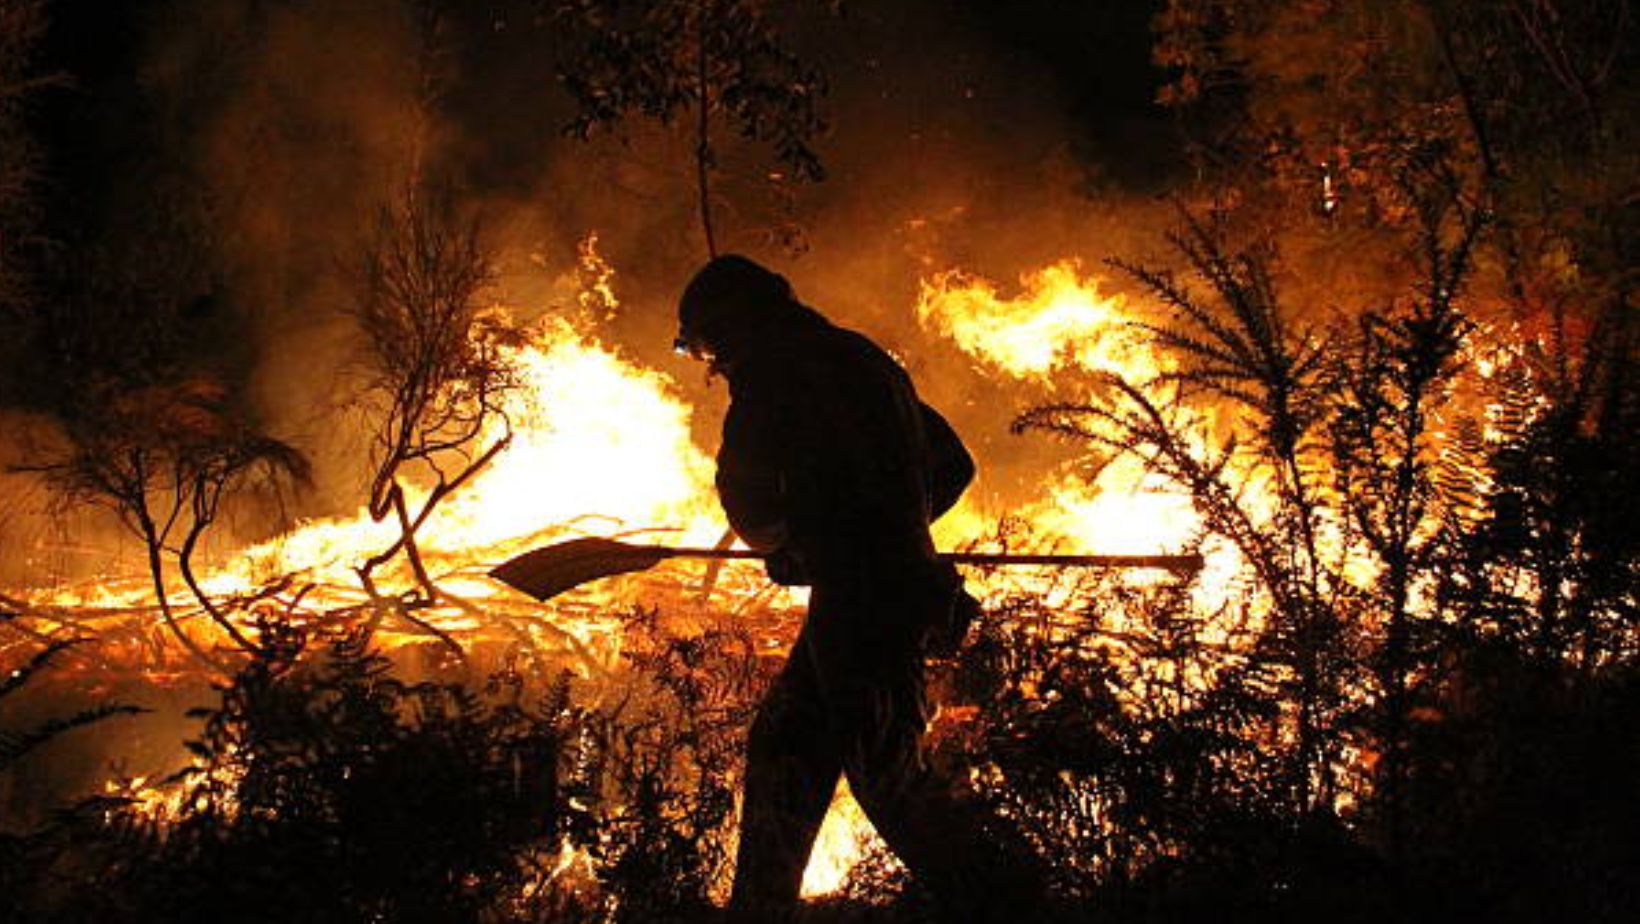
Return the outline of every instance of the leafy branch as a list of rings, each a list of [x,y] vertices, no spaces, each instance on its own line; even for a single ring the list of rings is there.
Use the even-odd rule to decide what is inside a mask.
[[[771,20],[768,0],[665,0],[646,4],[617,0],[558,0],[552,5],[555,23],[564,29],[573,49],[559,77],[580,108],[567,131],[584,140],[598,127],[610,128],[635,114],[668,125],[690,116],[698,213],[709,255],[718,254],[718,230],[714,219],[711,173],[717,166],[717,146],[711,131],[715,120],[723,120],[745,140],[771,146],[775,160],[799,181],[819,181],[825,173],[813,143],[826,127],[818,107],[827,90],[824,75],[789,51]]]
[[[373,574],[402,552],[414,575],[420,594],[395,608],[402,616],[460,653],[460,645],[436,627],[411,615],[409,609],[443,599],[423,561],[416,537],[442,501],[469,482],[511,443],[512,430],[502,402],[518,381],[503,348],[517,342],[516,332],[483,301],[494,276],[475,221],[459,220],[447,197],[408,190],[396,206],[382,209],[350,272],[358,291],[351,312],[362,333],[369,375],[365,390],[384,410],[377,431],[367,510],[377,522],[393,517],[399,531],[395,540],[356,569],[370,597],[380,600]],[[430,484],[414,509],[407,486],[417,479]]]

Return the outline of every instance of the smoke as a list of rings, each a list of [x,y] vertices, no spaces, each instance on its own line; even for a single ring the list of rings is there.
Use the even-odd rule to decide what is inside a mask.
[[[135,77],[154,116],[155,159],[178,167],[206,204],[218,292],[236,307],[245,387],[271,432],[305,449],[317,461],[317,489],[290,513],[314,515],[357,508],[368,448],[352,420],[354,342],[343,310],[351,297],[344,267],[376,212],[416,175],[444,180],[484,222],[502,270],[499,296],[527,317],[564,309],[578,242],[595,232],[624,307],[600,334],[625,354],[674,376],[698,407],[696,438],[710,450],[725,394],[669,351],[676,294],[703,257],[687,130],[636,120],[582,142],[562,133],[573,106],[554,78],[561,49],[535,4],[449,5],[434,32],[406,0],[367,0],[338,4],[214,0],[156,6],[142,21]],[[802,4],[785,30],[797,52],[828,71],[830,132],[817,143],[830,177],[818,185],[771,184],[769,153],[718,125],[714,204],[725,249],[750,254],[790,276],[804,301],[879,340],[908,366],[927,400],[944,410],[980,455],[990,492],[1011,496],[1043,480],[1068,452],[1044,440],[1006,435],[1012,417],[1045,395],[978,369],[952,345],[918,326],[914,313],[920,278],[958,267],[1010,285],[1023,273],[1069,256],[1096,270],[1101,259],[1150,249],[1168,218],[1155,200],[1120,188],[1108,166],[1088,157],[1090,122],[1071,118],[1072,101],[1051,72],[985,34],[986,22],[943,3],[847,5],[840,16]],[[800,247],[782,230],[801,228]],[[251,535],[276,526],[247,523]]]
[[[361,451],[337,426],[337,373],[348,367],[350,339],[341,313],[351,295],[340,272],[379,206],[408,180],[417,152],[438,142],[418,110],[418,42],[407,4],[385,0],[365,0],[344,4],[269,4],[244,0],[219,0],[204,4],[171,4],[153,19],[140,73],[144,87],[175,126],[173,158],[188,165],[211,206],[223,283],[247,322],[244,333],[256,346],[246,385],[272,430],[315,455],[325,472],[335,471],[340,458]],[[325,476],[314,503],[323,506],[342,502],[351,485]]]

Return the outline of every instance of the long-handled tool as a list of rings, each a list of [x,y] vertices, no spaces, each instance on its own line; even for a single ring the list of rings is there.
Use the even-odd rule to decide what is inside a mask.
[[[591,537],[574,539],[539,548],[518,556],[492,569],[489,575],[539,600],[546,600],[587,582],[616,575],[646,570],[667,559],[680,557],[710,559],[762,559],[762,553],[740,549],[684,548],[630,544],[611,539]],[[941,554],[942,559],[958,564],[985,565],[1163,569],[1178,572],[1198,571],[1203,565],[1200,554],[1163,555],[1048,555],[954,552]]]

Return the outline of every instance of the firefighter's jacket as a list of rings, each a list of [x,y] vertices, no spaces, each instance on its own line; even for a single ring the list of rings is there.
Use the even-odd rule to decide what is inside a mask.
[[[956,502],[974,474],[972,459],[946,420],[919,399],[907,373],[889,356],[863,335],[835,326],[805,307],[761,328],[724,369],[732,391],[718,459],[717,487],[732,528],[750,547],[796,564],[803,576],[791,582],[805,583],[935,560],[927,526]]]

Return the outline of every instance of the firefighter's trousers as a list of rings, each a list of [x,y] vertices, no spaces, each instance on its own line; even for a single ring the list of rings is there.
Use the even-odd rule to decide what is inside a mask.
[[[881,836],[949,919],[966,921],[1015,920],[1042,900],[1044,884],[1035,855],[1009,827],[980,809],[962,786],[931,768],[920,745],[928,716],[924,685],[923,638],[928,620],[917,588],[895,588],[892,582],[874,582],[876,586],[816,584],[807,621],[784,667],[760,707],[749,736],[740,840],[731,907],[737,920],[778,921],[797,905],[801,880],[814,841],[841,775]]]

